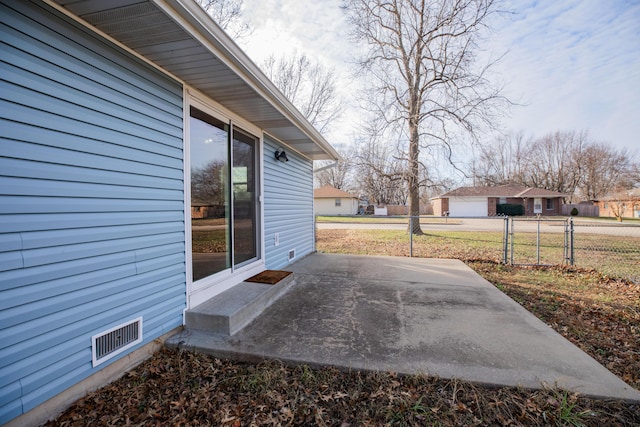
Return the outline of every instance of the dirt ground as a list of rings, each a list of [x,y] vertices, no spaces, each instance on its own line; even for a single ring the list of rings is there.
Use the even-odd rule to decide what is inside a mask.
[[[439,425],[443,426],[506,425],[544,426],[548,425],[631,426],[640,424],[640,405],[593,400],[558,390],[533,391],[513,388],[484,388],[468,383],[421,376],[400,377],[392,373],[342,372],[332,368],[314,369],[304,366],[287,367],[276,361],[268,361],[258,365],[237,363],[200,354],[165,349],[119,380],[81,399],[48,426],[105,426],[124,425],[147,426],[246,426],[254,425],[357,426],[402,425],[408,426]]]
[[[560,390],[529,390],[513,388],[487,388],[459,381],[420,376],[400,377],[392,373],[342,372],[332,368],[317,369],[306,366],[286,366],[277,361],[269,361],[256,365],[217,359],[206,355],[164,349],[120,379],[78,401],[48,426],[111,426],[115,425],[174,426],[221,425],[236,426],[263,425],[373,426],[384,425],[435,425],[448,426],[495,425],[640,426],[640,404],[595,400]],[[633,387],[640,390],[640,286],[593,271],[564,268],[521,268],[506,266],[466,250],[455,255],[504,292],[547,323]],[[318,232],[318,249],[329,253],[334,246],[346,251],[367,248],[371,254],[393,255],[394,242],[367,242],[365,235],[332,234],[330,229]],[[441,251],[439,257],[453,256]]]

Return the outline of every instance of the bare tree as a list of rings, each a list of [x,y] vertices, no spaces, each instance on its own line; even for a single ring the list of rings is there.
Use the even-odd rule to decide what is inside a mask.
[[[265,60],[262,67],[264,72],[282,92],[321,133],[326,132],[333,121],[342,114],[342,104],[337,89],[337,77],[334,70],[326,68],[318,62],[313,61],[304,54],[293,53],[288,56],[276,57],[272,55]]]
[[[451,153],[455,130],[461,130],[474,138],[482,125],[491,125],[495,109],[504,99],[487,78],[488,65],[476,69],[476,56],[479,38],[489,19],[497,10],[497,0],[347,0],[345,6],[355,39],[366,44],[368,51],[359,62],[359,69],[371,77],[369,88],[369,110],[390,126],[397,126],[408,138],[407,172],[405,176],[408,185],[410,215],[419,215],[419,159],[420,149],[431,144],[443,146]],[[417,234],[423,233],[417,220],[410,232]]]
[[[571,198],[578,196],[586,200],[592,200],[600,198],[614,190],[622,189],[628,190],[638,183],[632,174],[637,165],[633,160],[633,156],[625,149],[617,149],[602,143],[598,143],[589,139],[587,132],[563,131],[556,131],[533,141],[530,145],[527,156],[527,167],[524,171],[523,184],[571,194]]]
[[[408,193],[406,185],[406,166],[400,157],[396,156],[390,145],[381,143],[374,138],[364,138],[356,143],[354,158],[354,168],[360,193],[379,205],[394,204],[404,205],[407,201]]]
[[[231,36],[234,40],[239,41],[250,35],[252,31],[248,24],[241,19],[242,15],[243,0],[196,0],[200,5],[213,19],[217,24]]]
[[[512,133],[479,145],[479,152],[473,160],[473,164],[472,169],[473,173],[474,185],[483,186],[495,186],[511,184],[522,184],[524,177],[524,170],[527,164],[529,155],[528,148],[530,141],[525,140],[524,134],[521,132],[514,134]]]
[[[640,164],[639,162],[635,162],[631,165],[628,178],[631,183],[636,187],[640,187]]]
[[[612,200],[614,201],[609,202],[609,207],[610,211],[619,222],[622,222],[626,211],[627,210],[627,206],[626,201]]]
[[[420,189],[421,209],[421,213],[428,215],[433,215],[433,208],[431,198],[451,190],[456,187],[457,182],[450,176],[440,176],[435,173],[429,173],[429,171],[436,172],[435,168],[425,168],[421,168],[421,184]]]
[[[610,211],[619,222],[622,222],[627,213],[629,217],[633,217],[635,211],[640,211],[640,194],[636,189],[636,191],[620,188],[611,193],[607,199]]]
[[[353,149],[347,149],[345,150],[338,150],[341,158],[340,160],[334,162],[330,161],[319,161],[315,167],[315,176],[318,183],[321,186],[329,185],[335,188],[348,191],[352,189],[353,187],[351,183],[351,175],[353,167]]]
[[[293,53],[288,56],[276,58],[273,54],[263,62],[262,69],[269,78],[315,127],[322,133],[328,129],[331,123],[342,114],[342,105],[337,89],[337,77],[333,69],[326,68],[318,62],[313,61],[304,54]],[[243,0],[196,0],[204,9],[234,40],[241,40],[251,34],[252,30],[247,23],[242,20],[242,14]]]
[[[594,200],[602,198],[617,188],[631,189],[636,182],[632,176],[634,168],[638,166],[632,162],[630,153],[625,149],[616,149],[602,143],[592,143],[586,147],[582,156],[582,161],[580,166],[581,172],[581,181],[578,187],[579,192],[582,198],[586,200]]]
[[[524,173],[523,184],[528,186],[556,191],[573,195],[581,180],[581,170],[582,158],[588,141],[586,132],[564,131],[556,131],[533,141],[528,152],[528,161]]]
[[[193,169],[191,173],[191,192],[193,201],[201,204],[219,206],[224,206],[225,202],[225,190],[223,177],[225,173],[226,165],[224,161],[216,161],[214,160],[199,168]]]

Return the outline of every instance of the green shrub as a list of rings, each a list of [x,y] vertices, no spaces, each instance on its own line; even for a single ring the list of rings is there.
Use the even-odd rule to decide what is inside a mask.
[[[524,207],[519,204],[498,204],[497,207],[496,212],[498,215],[515,216],[520,216],[524,215]]]
[[[571,210],[570,215],[573,216],[577,216],[579,213],[578,209],[575,207]]]

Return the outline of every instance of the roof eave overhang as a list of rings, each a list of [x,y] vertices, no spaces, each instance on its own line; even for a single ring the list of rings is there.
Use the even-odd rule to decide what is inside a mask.
[[[211,18],[194,0],[48,0],[47,2],[103,34],[187,85],[202,93],[240,117],[250,122],[299,153],[313,160],[339,160],[339,154],[262,72],[239,47]],[[198,52],[192,55],[183,52]]]

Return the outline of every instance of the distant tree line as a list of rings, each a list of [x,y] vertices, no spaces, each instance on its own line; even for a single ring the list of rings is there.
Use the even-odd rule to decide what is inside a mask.
[[[640,184],[640,164],[629,150],[591,139],[586,131],[556,131],[543,136],[527,138],[521,133],[513,133],[478,145],[469,167],[460,169],[475,186],[495,186],[513,184],[546,189],[569,194],[568,202],[600,199],[608,195],[627,192]],[[365,197],[380,204],[407,204],[408,192],[406,177],[407,168],[402,147],[373,138],[362,138],[347,149],[341,151],[342,160],[330,167],[323,168],[316,176],[318,185],[330,185]],[[422,168],[419,182],[422,205],[429,202],[429,197],[449,190],[460,184],[451,178],[441,178],[427,175],[427,168]]]
[[[614,147],[605,143],[592,140],[585,131],[557,131],[540,137],[525,139],[522,133],[512,134],[481,145],[472,165],[472,173],[474,184],[484,186],[493,186],[509,184],[517,184],[556,191],[571,195],[571,201],[580,200],[595,200],[617,191],[629,189],[640,183],[639,164],[627,149]]]
[[[317,162],[315,178],[317,186],[329,185],[363,197],[374,203],[381,205],[408,205],[409,191],[406,175],[409,173],[402,148],[378,139],[374,137],[370,138],[361,137],[348,147],[343,149],[338,149],[341,159],[337,162]],[[438,172],[433,168],[422,167],[420,171],[419,178],[420,202],[421,206],[428,206],[430,197],[453,187],[454,181],[449,178],[440,178],[429,176],[428,171]]]

